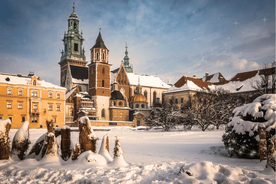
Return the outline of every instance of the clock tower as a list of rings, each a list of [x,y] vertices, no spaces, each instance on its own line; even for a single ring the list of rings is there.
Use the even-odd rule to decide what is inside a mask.
[[[90,50],[91,52],[91,62],[88,66],[89,86],[88,85],[89,90],[89,94],[93,97],[96,109],[97,109],[97,115],[99,118],[99,120],[109,120],[109,101],[111,93],[110,69],[111,65],[110,63],[109,65],[109,51],[104,42],[102,38],[101,31],[100,29],[98,36],[94,45]]]
[[[83,47],[83,43],[84,39],[82,30],[80,33],[79,28],[79,21],[78,17],[75,12],[75,8],[73,5],[73,11],[69,17],[68,20],[68,28],[67,33],[65,30],[64,37],[62,40],[64,45],[64,48],[61,53],[61,58],[59,63],[60,67],[60,86],[65,87],[67,77],[67,73],[68,65],[72,65],[76,66],[85,67],[87,63],[85,55],[85,51]]]

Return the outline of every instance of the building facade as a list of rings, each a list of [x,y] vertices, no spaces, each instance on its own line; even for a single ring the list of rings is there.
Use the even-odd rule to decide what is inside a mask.
[[[64,88],[39,79],[36,75],[31,76],[27,76],[6,74],[0,73],[0,119],[5,119],[9,118],[12,122],[11,128],[20,128],[20,127],[24,121],[29,121],[29,128],[46,128],[46,120],[53,120],[55,126],[62,127],[65,123],[65,95],[66,89]]]

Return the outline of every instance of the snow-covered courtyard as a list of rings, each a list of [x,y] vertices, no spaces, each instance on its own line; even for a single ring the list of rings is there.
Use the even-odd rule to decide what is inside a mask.
[[[118,136],[124,155],[125,160],[129,165],[125,167],[112,167],[109,165],[100,166],[100,163],[88,162],[82,161],[80,156],[74,163],[70,158],[67,162],[62,160],[50,161],[31,159],[27,159],[20,161],[5,160],[0,161],[0,183],[186,183],[196,184],[203,183],[209,184],[214,183],[275,183],[275,173],[271,168],[265,169],[265,161],[260,162],[258,159],[245,159],[231,158],[225,149],[222,140],[223,130],[207,131],[203,132],[198,129],[186,131],[163,132],[159,130],[139,130],[126,127],[115,127],[108,131],[95,131],[96,135],[100,140],[97,141],[97,151],[101,146],[101,140],[104,135],[108,134],[110,143],[110,154],[113,155],[113,151],[115,140],[115,136]],[[30,129],[30,135],[31,143],[29,151],[38,138],[48,131],[45,129]],[[78,142],[78,131],[71,131],[71,137],[74,144]],[[12,129],[10,132],[10,140],[12,140],[16,130]],[[60,145],[60,138],[56,139]]]

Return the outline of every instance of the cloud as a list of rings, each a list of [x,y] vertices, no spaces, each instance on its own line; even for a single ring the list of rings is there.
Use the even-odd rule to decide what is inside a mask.
[[[257,62],[251,61],[249,63],[247,59],[238,59],[233,63],[233,67],[236,69],[241,71],[245,69],[248,70],[252,70],[259,69],[261,68],[261,64],[260,66]]]
[[[244,70],[246,67],[248,63],[249,62],[245,59],[237,59],[233,64],[234,68],[238,70]]]
[[[261,64],[260,66],[257,62],[250,61],[248,64],[248,67],[250,70],[259,69],[261,68]]]

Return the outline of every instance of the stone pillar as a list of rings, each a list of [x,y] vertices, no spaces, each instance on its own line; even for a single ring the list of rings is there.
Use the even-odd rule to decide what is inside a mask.
[[[61,156],[64,161],[68,160],[71,154],[71,148],[70,150],[71,141],[70,137],[71,135],[71,131],[70,127],[66,126],[63,126],[61,130],[61,150],[62,156]]]

